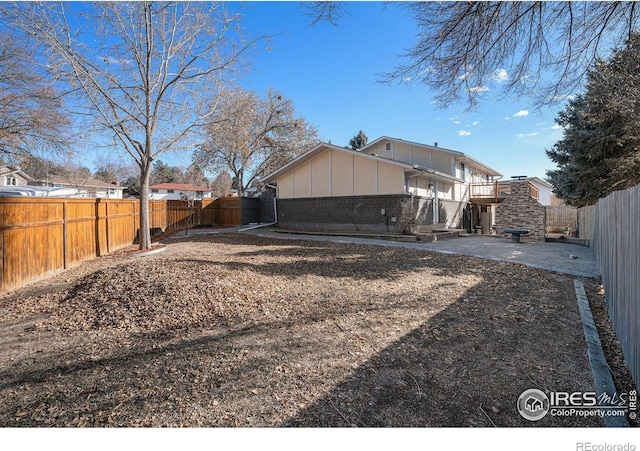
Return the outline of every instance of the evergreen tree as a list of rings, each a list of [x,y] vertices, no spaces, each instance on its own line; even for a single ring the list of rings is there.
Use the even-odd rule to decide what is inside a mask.
[[[355,136],[350,139],[349,144],[349,148],[353,150],[358,150],[363,147],[368,143],[368,138],[366,134],[361,130]]]
[[[636,113],[640,107],[640,34],[633,33],[623,48],[614,50],[609,61],[598,60],[587,76],[586,93],[571,100],[557,118],[557,123],[564,127],[563,138],[545,153],[557,164],[558,169],[547,172],[548,179],[554,186],[555,194],[569,204],[579,206],[592,203],[614,191],[627,188],[640,183],[640,121]]]

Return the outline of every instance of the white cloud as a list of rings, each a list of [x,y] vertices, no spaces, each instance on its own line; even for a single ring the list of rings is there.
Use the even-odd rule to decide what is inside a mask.
[[[478,86],[480,87],[476,87],[470,88],[471,93],[472,92],[488,92],[489,90],[489,88],[485,86]]]
[[[458,125],[461,124],[461,121],[455,120],[457,121],[453,121],[453,125],[454,124]]]
[[[473,121],[471,125],[474,126],[475,126],[479,125],[479,121]]]
[[[542,122],[535,124],[538,126],[542,126],[547,124],[547,122]]]
[[[508,117],[503,118],[508,121],[509,120],[511,120],[511,117],[510,117],[506,116]]]
[[[458,133],[459,136],[462,137],[470,136],[472,133],[471,131],[465,130],[459,130]]]
[[[503,82],[509,79],[508,74],[506,70],[504,69],[496,69],[493,73],[492,75],[492,79],[499,82]]]
[[[519,111],[512,116],[514,117],[523,117],[528,116],[529,112],[526,110],[521,110]]]
[[[555,124],[550,128],[554,130],[558,129],[562,129],[563,128],[562,126],[558,124]]]
[[[520,139],[522,138],[531,137],[538,135],[537,131],[532,133],[520,133],[513,135],[516,137]]]

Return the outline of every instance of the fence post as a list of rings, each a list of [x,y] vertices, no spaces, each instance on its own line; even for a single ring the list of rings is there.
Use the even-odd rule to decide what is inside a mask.
[[[63,268],[66,269],[68,268],[68,214],[67,199],[64,199],[63,202]]]
[[[95,237],[96,253],[96,257],[101,257],[101,245],[100,226],[99,222],[100,222],[99,208],[98,199],[96,199],[94,214],[95,216]]]
[[[109,226],[109,203],[108,201],[104,203],[105,207],[105,224],[106,240],[106,244],[107,254],[111,253],[110,252],[110,236],[109,231],[110,233]],[[101,204],[102,199],[97,199],[99,204],[100,202]]]
[[[3,201],[2,206],[2,211],[0,214],[0,229],[1,233],[0,250],[1,255],[0,256],[0,291],[4,291],[4,277],[5,255],[5,233],[4,206],[5,206]]]

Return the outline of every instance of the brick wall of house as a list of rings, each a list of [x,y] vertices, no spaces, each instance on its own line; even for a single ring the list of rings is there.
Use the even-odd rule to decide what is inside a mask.
[[[285,199],[277,199],[278,226],[289,229],[307,231],[383,233],[408,234],[435,227],[458,227],[459,219],[455,212],[462,210],[458,202],[440,202],[440,214],[442,223],[433,225],[433,199],[407,195],[376,195],[374,196],[352,196]]]
[[[277,199],[277,206],[278,226],[289,229],[305,231],[350,232],[400,233],[400,217],[402,210],[402,200],[409,196],[395,195],[381,195],[379,196],[352,196],[282,199]]]
[[[531,232],[524,237],[536,240],[544,240],[545,236],[545,207],[529,194],[529,183],[526,181],[511,181],[511,194],[501,203],[496,208],[495,228],[499,234],[503,234],[503,229],[508,228],[522,228],[527,229]]]

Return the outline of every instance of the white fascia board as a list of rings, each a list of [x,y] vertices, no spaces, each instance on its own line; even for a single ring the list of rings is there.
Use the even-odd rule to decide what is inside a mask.
[[[423,173],[428,174],[433,177],[439,179],[444,179],[444,180],[456,183],[464,184],[466,182],[463,180],[442,172],[428,168],[415,164],[412,168],[417,171],[419,171]]]

